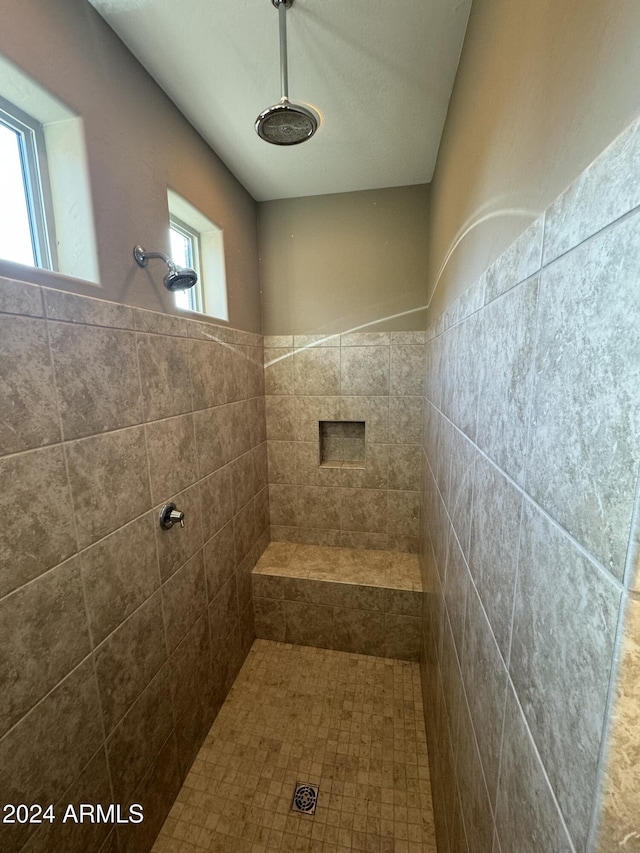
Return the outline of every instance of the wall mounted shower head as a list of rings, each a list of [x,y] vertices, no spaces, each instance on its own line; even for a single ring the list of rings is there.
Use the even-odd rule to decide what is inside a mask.
[[[167,274],[164,278],[164,284],[167,289],[171,291],[175,291],[188,289],[194,286],[197,282],[197,274],[193,269],[180,267],[173,262],[166,254],[159,252],[147,252],[139,245],[134,247],[133,254],[135,259],[139,266],[146,267],[149,259],[153,259],[157,258],[163,260],[167,266],[169,270]]]
[[[281,82],[282,96],[280,102],[262,111],[256,119],[255,128],[261,139],[276,145],[287,146],[301,143],[312,137],[318,126],[318,116],[308,107],[292,103],[288,100],[288,81],[286,23],[286,11],[293,4],[293,0],[272,0],[272,4],[278,9],[279,17]]]

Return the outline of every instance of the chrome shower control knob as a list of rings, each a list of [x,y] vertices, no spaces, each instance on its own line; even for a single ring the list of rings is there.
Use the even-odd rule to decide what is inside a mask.
[[[184,518],[184,513],[176,509],[175,503],[166,503],[163,507],[160,513],[160,526],[164,529],[171,529],[178,522],[183,529],[185,525]]]

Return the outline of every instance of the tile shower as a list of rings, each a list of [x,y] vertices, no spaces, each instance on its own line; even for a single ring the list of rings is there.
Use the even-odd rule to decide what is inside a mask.
[[[125,853],[149,850],[164,824],[159,850],[192,850],[209,831],[221,850],[389,849],[395,831],[376,832],[392,813],[376,768],[367,767],[372,823],[359,820],[343,787],[326,838],[307,837],[280,817],[267,827],[251,823],[254,840],[198,824],[207,759],[221,730],[226,774],[237,772],[228,755],[229,704],[207,735],[255,639],[252,573],[269,544],[290,550],[286,569],[308,548],[330,546],[346,564],[364,553],[396,556],[381,580],[373,569],[359,601],[344,608],[345,582],[307,562],[256,598],[256,614],[316,605],[330,609],[342,628],[360,611],[362,625],[387,620],[420,636],[414,588],[391,588],[392,569],[420,550],[422,570],[422,680],[439,853],[610,853],[637,849],[640,508],[637,493],[640,423],[638,396],[640,131],[635,124],[443,315],[422,332],[359,333],[313,338],[263,337],[3,279],[0,283],[0,468],[4,525],[0,539],[0,678],[5,688],[0,719],[0,790],[2,802],[144,802],[144,825],[2,825],[1,850]],[[385,720],[406,713],[405,733],[416,724],[415,663],[259,642],[244,674],[264,666],[272,683],[297,655],[317,661],[323,673],[354,668],[383,684],[392,670],[400,693],[380,711]],[[410,735],[417,776],[393,767],[389,783],[398,799],[396,851],[433,850],[431,830],[403,802],[414,778],[427,810],[424,751]],[[328,747],[339,758],[361,738],[350,696]],[[185,530],[160,531],[158,509],[170,499],[185,513]],[[392,646],[370,647],[373,653],[403,657],[400,628]],[[303,599],[321,580],[326,603]],[[372,697],[357,710],[370,717]]]
[[[254,639],[250,571],[268,541],[269,520],[261,337],[2,279],[0,283],[0,469],[2,514],[9,520],[0,533],[0,561],[3,567],[0,606],[0,681],[4,685],[0,717],[0,800],[4,803],[144,803],[145,823],[112,828],[104,824],[0,825],[0,848],[4,851],[128,851],[149,849]],[[160,506],[171,499],[185,515],[185,528],[162,531],[157,523]]]
[[[583,174],[427,331],[424,442],[425,465],[422,561],[425,594],[422,668],[439,850],[451,853],[531,853],[640,851],[638,816],[638,554],[640,430],[640,213],[640,123],[633,124]]]

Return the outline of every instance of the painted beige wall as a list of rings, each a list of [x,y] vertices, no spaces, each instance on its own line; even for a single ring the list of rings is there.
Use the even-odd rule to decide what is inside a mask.
[[[263,332],[270,335],[340,332],[366,325],[365,331],[404,331],[424,328],[425,311],[414,311],[424,306],[427,256],[428,186],[422,185],[263,202],[258,207]],[[407,311],[413,312],[394,319],[383,319]]]
[[[255,202],[85,0],[4,0],[0,33],[0,51],[84,119],[102,288],[0,261],[0,273],[143,307],[175,313],[172,298],[162,285],[163,266],[152,266],[149,273],[138,268],[132,260],[132,247],[139,242],[147,248],[168,251],[167,186],[173,188],[224,230],[230,325],[252,331],[260,331],[260,315]]]
[[[551,0],[474,0],[463,51],[439,154],[431,194],[428,291],[432,295],[431,316],[436,316],[475,278],[480,275],[640,111],[640,4],[635,0],[567,0],[561,3]]]

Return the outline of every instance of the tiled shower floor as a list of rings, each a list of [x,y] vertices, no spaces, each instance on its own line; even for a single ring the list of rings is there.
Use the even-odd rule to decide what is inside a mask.
[[[436,853],[418,664],[257,639],[198,755],[153,849],[154,853],[213,851],[220,853],[266,853],[273,850],[294,853],[343,853],[351,850],[369,853]],[[296,781],[320,785],[316,815],[312,816],[291,812],[291,801]]]

